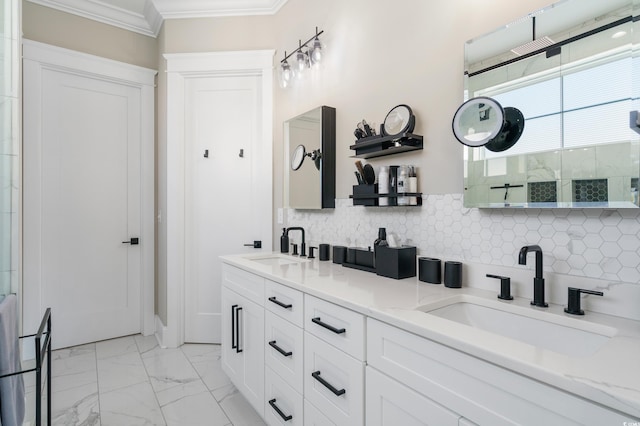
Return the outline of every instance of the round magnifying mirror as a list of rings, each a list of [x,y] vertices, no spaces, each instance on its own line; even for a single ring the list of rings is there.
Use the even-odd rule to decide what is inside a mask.
[[[455,137],[463,144],[472,147],[484,146],[486,144],[499,134],[505,122],[505,115],[502,106],[496,101],[487,97],[477,97],[469,100],[462,104],[455,113],[452,125]]]
[[[291,169],[295,171],[299,169],[303,163],[304,159],[306,155],[306,151],[305,146],[301,144],[296,147],[291,156]]]
[[[392,136],[400,135],[404,133],[409,133],[413,131],[415,124],[415,118],[410,107],[406,105],[402,104],[393,108],[387,115],[383,124],[382,130],[385,135]]]
[[[512,107],[504,107],[505,122],[498,135],[489,141],[485,146],[486,149],[493,152],[500,152],[505,151],[512,147],[519,139],[524,129],[525,120],[521,111]]]

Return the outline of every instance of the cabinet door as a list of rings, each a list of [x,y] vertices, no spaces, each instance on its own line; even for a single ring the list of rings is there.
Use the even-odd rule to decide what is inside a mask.
[[[244,299],[241,303],[240,308],[239,323],[240,331],[238,340],[243,356],[242,360],[244,373],[243,378],[243,394],[261,416],[264,417],[264,308],[251,301]]]
[[[440,405],[370,367],[366,367],[366,380],[367,384],[366,401],[366,426],[425,426],[429,425],[438,426],[458,426],[459,416]]]
[[[243,373],[242,366],[242,353],[238,351],[236,343],[237,336],[236,313],[236,309],[240,303],[241,296],[225,287],[222,287],[221,294],[222,329],[221,332],[222,339],[221,344],[221,359],[223,371],[227,374],[236,387],[240,387]]]
[[[222,367],[233,383],[262,417],[264,412],[264,308],[223,286],[221,293],[222,309]]]

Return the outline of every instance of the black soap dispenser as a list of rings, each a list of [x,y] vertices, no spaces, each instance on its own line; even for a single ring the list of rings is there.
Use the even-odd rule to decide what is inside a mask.
[[[283,228],[283,233],[280,239],[280,249],[281,253],[285,253],[288,254],[289,250],[289,237],[288,237],[286,228]]]
[[[374,241],[374,267],[377,267],[377,251],[378,247],[384,246],[388,246],[388,243],[386,239],[386,228],[379,228],[378,238]]]

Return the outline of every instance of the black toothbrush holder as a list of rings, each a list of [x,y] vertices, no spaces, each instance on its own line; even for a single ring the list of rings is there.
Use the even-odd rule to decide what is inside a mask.
[[[444,281],[445,287],[454,288],[462,288],[462,263],[454,261],[446,261],[444,267]]]
[[[441,276],[441,260],[436,258],[422,257],[419,260],[419,280],[425,282],[433,284],[441,284],[442,281]]]

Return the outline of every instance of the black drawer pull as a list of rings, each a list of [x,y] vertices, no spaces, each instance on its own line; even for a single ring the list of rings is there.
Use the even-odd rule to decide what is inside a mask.
[[[291,351],[288,352],[284,350],[278,346],[277,345],[275,340],[268,342],[269,345],[275,349],[281,354],[286,357],[293,355]]]
[[[320,317],[315,317],[317,318],[312,318],[312,322],[317,324],[337,334],[341,334],[346,332],[345,328],[342,328],[338,329],[330,325],[323,322],[322,322]]]
[[[290,309],[292,308],[292,304],[286,304],[277,300],[276,297],[269,297],[268,300],[272,302],[285,309]]]
[[[276,404],[275,405],[276,399],[275,398],[268,401],[271,406],[280,416],[284,421],[288,421],[292,419],[293,418],[292,415],[285,415],[279,408]]]
[[[235,337],[236,339],[236,335],[235,314],[235,309],[239,306],[237,305],[232,305],[231,308],[231,326],[232,330],[231,337],[232,342],[231,345],[232,349],[236,349],[237,347]]]
[[[235,312],[236,332],[237,333],[236,340],[237,345],[236,352],[236,353],[240,353],[244,351],[240,347],[240,322],[239,315],[243,308],[241,307],[237,307]]]
[[[312,377],[318,381],[333,393],[337,396],[340,396],[346,393],[345,389],[341,389],[339,390],[334,387],[320,376],[321,372],[319,371],[314,371],[316,372],[312,372]]]

